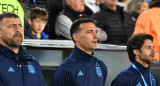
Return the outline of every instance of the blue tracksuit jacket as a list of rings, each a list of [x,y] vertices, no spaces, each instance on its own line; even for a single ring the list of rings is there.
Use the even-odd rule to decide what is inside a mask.
[[[142,78],[141,77],[140,73],[135,69],[131,66],[130,67],[124,70],[119,74],[118,75],[112,82],[111,86],[145,86]],[[139,63],[135,61],[133,63],[139,70],[143,76],[148,86],[151,86],[151,82],[150,84],[151,80],[149,79],[152,79],[152,86],[158,86],[158,81],[156,77],[152,72],[151,74],[152,78],[150,78],[150,74],[149,71],[150,67],[146,68],[144,67]]]
[[[13,51],[6,47],[0,44],[0,86],[46,86],[41,70],[40,66],[37,60],[36,59],[25,52],[23,51],[23,47],[21,46],[18,54],[15,54]]]
[[[106,80],[107,74],[107,68],[103,62],[93,56],[93,54],[91,55],[87,54],[78,48],[76,47],[75,46],[74,51],[68,58],[64,60],[54,73],[52,82],[51,86],[104,86]]]

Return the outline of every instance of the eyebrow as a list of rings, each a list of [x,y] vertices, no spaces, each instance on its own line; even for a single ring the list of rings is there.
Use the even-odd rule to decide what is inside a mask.
[[[147,45],[144,47],[154,47],[154,45]]]

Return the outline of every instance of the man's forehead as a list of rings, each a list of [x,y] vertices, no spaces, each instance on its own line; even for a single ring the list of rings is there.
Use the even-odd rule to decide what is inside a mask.
[[[94,26],[96,25],[89,23],[91,24],[84,24],[80,25],[81,29],[88,31],[89,30],[96,30],[98,29]]]
[[[4,18],[2,22],[8,24],[21,24],[21,22],[20,18]]]
[[[146,40],[145,40],[143,45],[147,47],[148,46],[154,46],[152,41],[148,39]]]

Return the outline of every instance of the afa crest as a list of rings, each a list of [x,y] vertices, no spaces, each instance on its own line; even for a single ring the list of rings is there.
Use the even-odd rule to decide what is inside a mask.
[[[102,72],[99,64],[96,62],[96,72],[99,77],[102,77]]]
[[[28,64],[28,70],[31,74],[35,74],[35,69],[31,63],[32,62],[27,62]]]

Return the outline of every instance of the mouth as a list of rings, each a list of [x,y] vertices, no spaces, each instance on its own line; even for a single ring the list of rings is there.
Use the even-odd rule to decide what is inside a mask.
[[[15,33],[14,38],[18,39],[22,39],[22,36],[19,32],[18,34],[16,34]]]
[[[153,54],[151,54],[150,57],[154,59],[155,55]]]
[[[93,44],[97,44],[97,41],[92,41]]]
[[[40,27],[39,29],[38,27],[38,31],[41,31]]]

